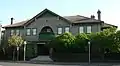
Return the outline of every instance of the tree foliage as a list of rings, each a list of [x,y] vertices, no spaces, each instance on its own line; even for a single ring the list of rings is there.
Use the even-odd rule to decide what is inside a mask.
[[[87,35],[88,34],[82,33],[75,36],[75,42],[76,48],[80,48],[82,50],[83,49],[84,51],[85,47],[85,46],[89,45],[87,43],[89,42],[87,42],[89,39]]]
[[[66,49],[73,47],[73,45],[75,41],[74,42],[75,37],[70,33],[66,33],[62,34],[58,36],[53,40],[50,42],[51,43],[47,45],[51,48],[54,48],[59,51],[68,51]]]
[[[23,42],[23,40],[21,36],[14,35],[12,36],[8,39],[8,45],[11,46],[19,47],[22,46]]]

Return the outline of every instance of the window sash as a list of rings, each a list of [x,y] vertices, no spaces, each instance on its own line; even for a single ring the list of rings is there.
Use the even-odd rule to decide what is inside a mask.
[[[62,28],[58,28],[58,34],[62,34]]]
[[[84,29],[83,26],[80,26],[79,29],[79,33],[84,33]]]
[[[91,26],[87,26],[87,33],[91,33]]]
[[[36,35],[37,33],[37,29],[33,29],[33,35]]]
[[[30,29],[27,29],[27,35],[28,35],[32,34],[30,33]]]
[[[65,30],[65,32],[70,32],[70,28],[68,27],[66,27]]]

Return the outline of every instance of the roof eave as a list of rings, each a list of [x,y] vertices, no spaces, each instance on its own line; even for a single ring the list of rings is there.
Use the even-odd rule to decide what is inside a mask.
[[[23,27],[23,25],[21,26],[16,26],[6,27],[8,26],[5,27],[1,27],[4,28],[16,28]]]

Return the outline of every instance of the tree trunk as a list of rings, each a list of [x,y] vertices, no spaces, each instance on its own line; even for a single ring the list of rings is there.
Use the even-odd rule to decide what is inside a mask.
[[[13,61],[15,61],[15,47],[13,50]]]
[[[5,48],[2,48],[2,50],[5,56],[6,52],[5,54]]]
[[[17,47],[17,61],[19,61],[19,47]]]

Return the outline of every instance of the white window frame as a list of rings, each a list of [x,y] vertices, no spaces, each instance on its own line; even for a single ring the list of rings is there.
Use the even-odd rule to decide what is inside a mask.
[[[92,26],[87,26],[87,33],[91,33],[92,31]]]
[[[32,30],[32,35],[37,35],[37,30],[38,29],[34,28]]]
[[[14,34],[14,30],[11,30],[10,34],[13,35]]]
[[[19,35],[20,34],[20,30],[17,29],[16,31],[16,35]]]
[[[70,27],[65,27],[65,32],[70,32]]]
[[[29,28],[27,28],[27,35],[31,35],[31,29]]]
[[[57,32],[59,33],[57,34],[62,34],[63,30],[63,28],[59,27]]]
[[[84,33],[84,28],[85,27],[81,26],[79,28],[79,33]]]

